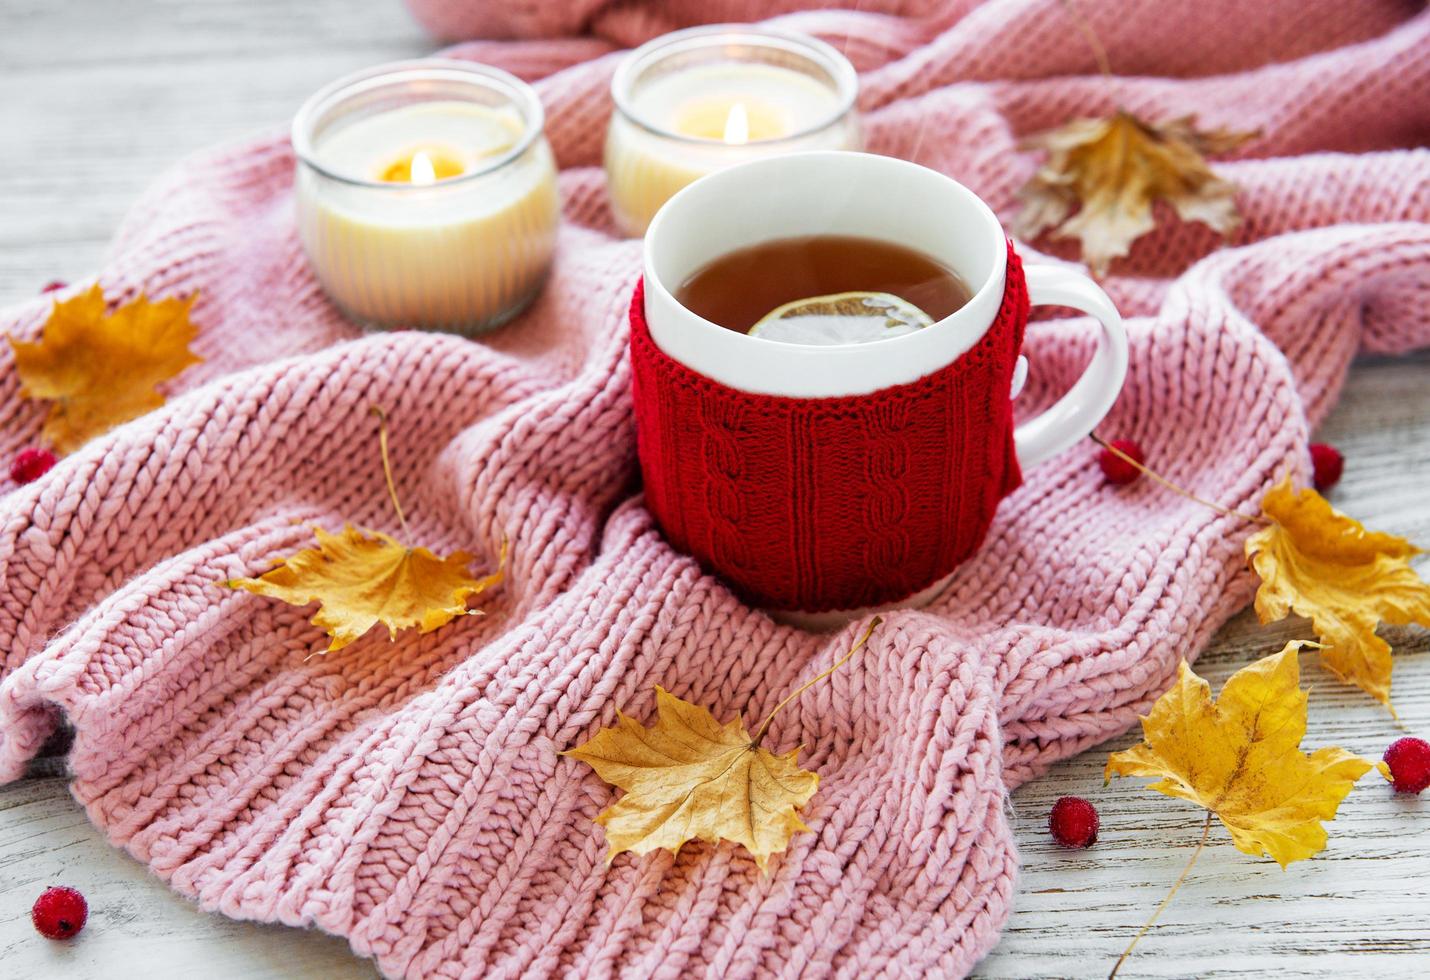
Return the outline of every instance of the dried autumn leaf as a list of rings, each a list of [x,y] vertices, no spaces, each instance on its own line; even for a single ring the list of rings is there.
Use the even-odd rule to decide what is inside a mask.
[[[1257,134],[1195,128],[1194,117],[1187,116],[1162,124],[1151,124],[1121,109],[1107,119],[1083,118],[1029,138],[1024,146],[1048,151],[1048,158],[1018,193],[1023,205],[1013,224],[1017,234],[1029,239],[1052,227],[1056,236],[1080,238],[1084,260],[1096,274],[1104,274],[1111,259],[1126,255],[1132,242],[1154,228],[1153,202],[1160,199],[1172,206],[1184,221],[1201,221],[1223,235],[1229,234],[1241,220],[1234,201],[1236,186],[1217,177],[1206,164],[1205,155],[1227,152]]]
[[[502,569],[481,578],[472,578],[467,569],[474,556],[458,550],[443,559],[425,548],[409,548],[389,535],[376,531],[364,531],[347,524],[338,536],[315,527],[318,547],[297,552],[260,577],[229,580],[223,584],[300,606],[316,602],[322,605],[311,621],[326,630],[333,639],[327,651],[336,651],[357,639],[379,622],[386,626],[392,639],[398,630],[415,627],[425,634],[463,615],[481,613],[466,607],[467,599],[502,581]]]
[[[42,434],[61,453],[72,452],[93,437],[162,405],[165,399],[155,388],[202,359],[187,348],[198,332],[187,316],[197,296],[151,302],[143,296],[107,314],[103,292],[96,286],[71,300],[56,303],[38,341],[28,342],[10,338],[23,397],[52,401]]]
[[[770,854],[784,851],[793,833],[807,829],[797,810],[813,796],[819,783],[817,774],[800,768],[796,761],[798,748],[779,756],[755,746],[740,717],[720,726],[707,710],[656,688],[658,719],[649,729],[620,712],[615,727],[601,730],[590,741],[565,753],[591,765],[602,779],[626,791],[625,795],[596,818],[604,827],[609,847],[608,860],[627,849],[639,855],[662,847],[677,852],[682,844],[694,838],[714,843],[724,838],[746,846],[763,871]]]
[[[1240,852],[1269,855],[1283,867],[1294,861],[1309,858],[1324,848],[1328,836],[1320,821],[1333,819],[1342,800],[1361,776],[1380,765],[1332,746],[1307,755],[1299,748],[1306,729],[1307,695],[1299,686],[1298,642],[1291,642],[1281,651],[1239,670],[1226,683],[1217,702],[1212,702],[1209,685],[1182,662],[1177,683],[1158,700],[1142,722],[1144,741],[1128,750],[1111,754],[1105,774],[1161,777],[1147,788],[1203,806],[1220,818]]]
[[[715,843],[722,839],[742,844],[754,857],[759,868],[765,871],[769,855],[785,851],[793,834],[808,829],[797,812],[816,793],[819,776],[797,765],[798,747],[778,756],[759,745],[775,714],[805,690],[832,674],[859,650],[882,620],[876,615],[844,657],[781,701],[751,737],[739,717],[721,726],[708,711],[656,687],[657,721],[648,729],[618,710],[616,726],[602,729],[588,741],[562,754],[589,763],[600,778],[626,792],[595,819],[604,826],[608,845],[607,863],[624,850],[640,855],[663,847],[677,853],[683,844],[694,839]]]
[[[1335,510],[1320,494],[1310,488],[1295,492],[1288,478],[1270,489],[1262,501],[1262,513],[1274,523],[1250,537],[1245,545],[1250,564],[1262,581],[1255,598],[1255,608],[1262,623],[1280,620],[1292,612],[1311,618],[1312,627],[1324,645],[1322,663],[1335,674],[1389,706],[1392,670],[1391,646],[1376,634],[1377,623],[1430,625],[1430,589],[1408,562],[1421,551],[1404,538],[1368,530],[1359,522]]]

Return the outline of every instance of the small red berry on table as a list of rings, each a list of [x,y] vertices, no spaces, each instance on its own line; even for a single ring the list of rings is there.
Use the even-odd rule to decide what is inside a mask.
[[[1317,442],[1309,447],[1313,468],[1313,485],[1318,492],[1325,492],[1338,483],[1343,473],[1344,459],[1341,453],[1331,445]]]
[[[28,447],[21,450],[12,461],[10,468],[11,479],[18,484],[28,484],[46,474],[56,463],[56,457],[49,449],[38,447]]]
[[[1103,447],[1097,460],[1107,482],[1116,485],[1124,485],[1132,483],[1141,476],[1141,470],[1137,467],[1112,451],[1114,449],[1141,464],[1145,464],[1145,455],[1139,444],[1132,440],[1121,439],[1112,441],[1108,444],[1111,448]]]
[[[71,938],[82,930],[87,920],[87,904],[82,894],[75,889],[63,886],[47,888],[34,903],[31,913],[32,921],[37,931],[48,938],[58,940]]]
[[[1096,808],[1088,801],[1078,797],[1064,796],[1055,803],[1049,815],[1049,829],[1054,839],[1063,847],[1077,849],[1089,847],[1097,841],[1100,822]]]
[[[1391,770],[1392,784],[1396,793],[1407,794],[1419,794],[1430,786],[1430,742],[1414,737],[1404,737],[1391,744],[1384,756],[1384,760]]]

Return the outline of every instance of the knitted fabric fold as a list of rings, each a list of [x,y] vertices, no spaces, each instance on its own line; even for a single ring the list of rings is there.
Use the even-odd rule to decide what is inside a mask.
[[[634,410],[646,505],[671,544],[724,577],[741,598],[761,608],[816,612],[869,608],[905,599],[942,580],[979,547],[1000,502],[1021,480],[1014,444],[1010,387],[1030,308],[1020,259],[1009,244],[1005,295],[993,323],[967,352],[917,380],[858,397],[790,398],[741,392],[701,375],[665,354],[654,342],[644,316],[643,284],[637,286],[630,309]]]
[[[99,438],[0,502],[0,780],[15,778],[61,719],[73,726],[73,793],[107,836],[207,910],[334,931],[391,977],[914,977],[963,975],[994,945],[1013,898],[1016,862],[1005,795],[1056,761],[1125,730],[1253,590],[1241,553],[1246,526],[1146,481],[1118,490],[1103,485],[1089,444],[1034,469],[1000,507],[984,543],[927,609],[891,614],[857,658],[779,713],[763,744],[792,749],[822,777],[800,832],[763,878],[737,848],[704,844],[608,863],[596,815],[615,795],[584,765],[557,755],[624,711],[648,719],[656,683],[726,719],[759,717],[849,646],[854,627],[827,637],[777,625],[741,602],[656,532],[637,489],[627,308],[640,269],[639,244],[614,237],[598,161],[618,49],[687,22],[767,17],[836,42],[861,69],[866,127],[873,150],[913,158],[967,183],[1007,221],[1035,161],[1016,147],[1031,131],[1120,106],[1155,119],[1199,112],[1201,124],[1260,132],[1217,172],[1238,184],[1243,221],[1230,243],[1168,214],[1114,269],[1107,287],[1130,319],[1128,385],[1101,430],[1139,441],[1166,477],[1223,507],[1249,509],[1288,466],[1305,476],[1308,432],[1327,411],[1357,350],[1391,354],[1430,344],[1430,14],[1400,0],[1207,0],[1188,4],[1080,0],[1119,77],[1102,79],[1058,0],[861,0],[857,10],[815,11],[803,0],[584,0],[574,3],[413,0],[445,34],[532,34],[547,40],[473,42],[454,49],[535,80],[560,164],[565,221],[552,280],[532,310],[481,342],[410,332],[363,336],[325,301],[296,243],[287,141],[277,135],[199,155],[160,179],[128,215],[97,278],[110,298],[197,292],[198,364],[175,380],[168,405]],[[344,520],[394,532],[369,406],[387,409],[395,474],[416,545],[475,552],[489,565],[509,540],[508,579],[475,616],[392,642],[379,630],[330,657],[310,612],[216,584],[254,573]],[[1015,409],[1032,414],[1069,386],[1095,348],[1097,327],[1083,318],[1033,322],[1026,333],[1031,380]],[[0,345],[0,451],[36,442],[46,407],[20,398],[9,345]],[[5,332],[36,336],[50,302],[40,297],[0,311]]]

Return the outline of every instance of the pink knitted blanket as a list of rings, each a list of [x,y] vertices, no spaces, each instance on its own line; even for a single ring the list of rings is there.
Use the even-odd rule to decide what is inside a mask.
[[[1057,0],[862,0],[857,11],[813,11],[811,0],[419,0],[421,18],[446,37],[541,35],[550,40],[472,42],[455,50],[537,80],[560,163],[566,218],[555,276],[534,309],[482,342],[409,332],[363,336],[327,305],[296,243],[288,142],[280,134],[195,157],[160,181],[126,219],[98,279],[110,296],[200,292],[200,364],[180,376],[167,406],[96,441],[0,502],[0,780],[14,779],[61,719],[74,726],[73,791],[97,826],[181,892],[230,916],[325,928],[394,976],[949,976],[965,973],[993,946],[1013,900],[1016,865],[1005,795],[1052,763],[1123,731],[1253,590],[1240,553],[1246,528],[1145,481],[1120,491],[1103,486],[1088,445],[1034,470],[1002,507],[986,544],[929,609],[893,614],[859,658],[780,714],[766,744],[801,745],[822,781],[801,833],[765,878],[731,845],[606,860],[595,816],[614,795],[587,767],[557,755],[624,710],[648,718],[656,683],[725,717],[758,716],[847,647],[852,631],[824,637],[772,624],[662,541],[635,484],[625,311],[638,270],[638,244],[613,236],[599,164],[609,78],[623,48],[694,20],[752,20],[789,7],[778,23],[831,39],[860,67],[871,148],[915,159],[967,182],[1007,218],[1034,161],[1015,147],[1026,133],[1122,105],[1157,119],[1197,111],[1203,123],[1262,132],[1218,172],[1240,184],[1245,224],[1227,249],[1205,227],[1168,220],[1117,267],[1109,288],[1132,319],[1128,387],[1102,431],[1137,439],[1169,478],[1228,507],[1250,507],[1287,465],[1305,473],[1307,434],[1329,408],[1356,351],[1402,352],[1430,341],[1430,124],[1430,16],[1407,0],[1079,0],[1121,77],[1104,81]],[[419,544],[491,555],[511,539],[510,578],[477,616],[391,643],[378,631],[332,657],[307,612],[215,584],[251,573],[346,520],[395,532],[376,450],[372,403],[389,410],[398,484]],[[1066,387],[1092,349],[1092,325],[1074,318],[1031,325],[1029,412]],[[37,438],[44,407],[23,401],[2,345],[0,459]],[[41,297],[0,312],[0,329],[33,337],[50,307]]]

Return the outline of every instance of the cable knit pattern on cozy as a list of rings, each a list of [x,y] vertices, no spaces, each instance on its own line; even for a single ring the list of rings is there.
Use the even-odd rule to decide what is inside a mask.
[[[852,630],[825,637],[771,624],[661,539],[636,493],[626,311],[639,271],[639,245],[613,237],[598,160],[617,49],[694,20],[778,19],[843,46],[861,70],[871,148],[916,159],[965,181],[1006,218],[1034,161],[1015,147],[1029,131],[1118,105],[1159,118],[1199,111],[1203,124],[1261,131],[1220,173],[1239,184],[1245,221],[1226,250],[1206,228],[1167,219],[1118,265],[1108,287],[1131,318],[1128,385],[1103,430],[1138,440],[1168,478],[1227,507],[1249,508],[1287,466],[1305,474],[1308,430],[1326,413],[1357,350],[1393,353],[1430,343],[1430,150],[1430,14],[1406,0],[1079,0],[1121,77],[1104,81],[1057,0],[861,0],[858,11],[815,11],[808,0],[413,1],[425,21],[445,35],[589,33],[578,38],[466,44],[455,50],[538,80],[562,174],[566,224],[553,280],[534,308],[483,343],[410,332],[363,337],[325,302],[294,236],[290,152],[281,134],[199,156],[165,177],[134,207],[98,279],[111,297],[198,291],[199,365],[179,377],[168,406],[102,437],[0,502],[0,778],[15,778],[62,717],[74,726],[74,793],[112,840],[210,910],[338,932],[391,976],[947,976],[965,973],[995,942],[1013,896],[1016,859],[1004,809],[1007,791],[1059,759],[1123,731],[1253,589],[1241,555],[1245,527],[1147,481],[1119,490],[1101,483],[1090,444],[1034,469],[1000,507],[986,541],[927,610],[894,613],[855,660],[779,714],[765,743],[778,750],[801,744],[822,781],[800,833],[763,879],[735,847],[701,845],[607,864],[595,816],[614,795],[586,766],[557,755],[625,710],[648,719],[657,683],[726,717],[757,717],[850,644]],[[389,410],[396,476],[417,543],[493,556],[510,539],[509,579],[477,616],[390,643],[380,630],[330,657],[308,611],[216,585],[305,544],[310,521],[335,529],[346,519],[393,532],[369,405]],[[1035,321],[1025,338],[1032,378],[1017,410],[1031,413],[1069,385],[1096,343],[1089,320]],[[0,450],[35,442],[45,407],[20,399],[7,345],[0,352]],[[41,297],[0,312],[5,331],[33,337],[50,303]]]
[[[953,362],[917,380],[867,395],[810,399],[768,396],[738,391],[699,374],[665,354],[653,341],[644,316],[643,285],[638,286],[631,307],[631,362],[638,451],[645,480],[644,501],[672,544],[725,575],[745,600],[763,608],[816,612],[869,608],[902,600],[940,581],[978,549],[1000,501],[1021,482],[1013,438],[1013,412],[1008,393],[1030,308],[1020,259],[1009,246],[1005,301],[984,335]],[[911,466],[914,455],[937,462],[935,466]],[[913,539],[936,543],[936,547],[911,548]]]

